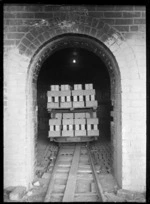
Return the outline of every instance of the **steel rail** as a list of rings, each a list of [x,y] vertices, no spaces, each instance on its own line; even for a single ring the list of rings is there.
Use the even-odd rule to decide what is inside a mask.
[[[60,151],[58,151],[56,160],[54,166],[52,170],[52,174],[51,174],[48,187],[47,192],[45,197],[44,202],[50,202],[51,193],[53,185],[54,185],[55,173],[57,171],[58,165],[59,155],[58,157],[59,152]]]
[[[65,192],[63,198],[63,202],[73,202],[75,191],[76,181],[76,177],[78,169],[78,165],[80,156],[80,153],[81,145],[76,145],[72,161],[72,163],[69,174],[68,179],[66,186]]]
[[[88,153],[89,156],[92,169],[95,180],[96,186],[97,187],[97,191],[101,200],[103,201],[101,202],[106,202],[107,200],[105,196],[104,195],[102,187],[98,177],[98,175],[95,168],[92,157],[91,152],[89,147],[89,143],[87,143],[87,147]]]
[[[98,175],[95,168],[92,157],[91,152],[89,147],[89,143],[87,143],[86,148],[88,153],[90,165],[91,165],[92,174],[94,179],[97,191],[98,196],[100,201],[102,202],[106,202],[106,198],[104,195],[102,187],[99,180]],[[57,156],[56,161],[55,159],[55,164],[53,168],[49,182],[49,183],[46,195],[44,201],[45,202],[51,202],[51,197],[55,180],[55,174],[57,170],[59,162],[59,149]],[[80,149],[82,144],[78,145],[76,143],[75,148],[75,155],[73,155],[73,160],[72,160],[74,165],[70,167],[70,172],[69,176],[70,178],[74,178],[74,180],[76,180],[75,176],[77,173],[77,163],[79,160],[80,153]],[[68,178],[67,184],[66,185],[66,189],[67,191],[63,193],[61,193],[61,196],[65,196],[64,197],[62,201],[62,202],[67,201],[65,202],[70,202],[70,197],[72,202],[73,200],[73,196],[70,190],[73,190],[71,179]],[[74,184],[74,189],[75,187],[75,182],[73,182]],[[69,195],[68,193],[69,191]]]

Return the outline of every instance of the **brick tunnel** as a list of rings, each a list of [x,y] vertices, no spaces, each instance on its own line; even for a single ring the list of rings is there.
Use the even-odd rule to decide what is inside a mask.
[[[113,108],[111,104],[110,92],[110,81],[109,74],[105,65],[99,57],[93,53],[85,49],[77,47],[72,47],[63,49],[57,51],[45,60],[41,67],[38,77],[37,82],[37,95],[38,117],[38,133],[37,140],[40,141],[36,143],[45,142],[45,145],[50,143],[50,138],[48,138],[49,126],[49,120],[51,117],[51,112],[52,111],[48,112],[47,105],[47,92],[50,88],[51,84],[70,84],[73,88],[74,84],[81,84],[83,85],[90,82],[93,83],[94,87],[96,91],[96,99],[98,100],[98,104],[97,115],[99,119],[99,125],[98,129],[100,130],[100,136],[98,140],[101,144],[105,142],[107,143],[106,147],[111,145],[111,134],[110,136],[111,119],[113,122],[113,118],[111,116],[111,109]],[[74,58],[76,61],[76,63],[73,63]],[[82,138],[83,141],[86,141],[85,138]],[[97,143],[93,143],[94,146]],[[110,148],[110,152],[113,150]]]
[[[101,140],[106,141],[111,146],[112,170],[119,186],[123,189],[144,192],[146,187],[145,173],[146,167],[146,109],[146,87],[145,83],[146,79],[145,40],[145,15],[145,8],[138,6],[125,6],[121,7],[117,6],[112,7],[94,6],[56,6],[44,5],[4,5],[4,29],[5,33],[4,42],[4,149],[4,187],[21,185],[29,189],[34,178],[37,164],[38,151],[38,144],[42,140],[47,143],[51,141],[47,138],[48,130],[48,114],[46,110],[46,94],[51,84],[64,84],[93,83],[96,93],[99,106],[98,112],[100,135],[98,140],[100,145]],[[78,54],[81,62],[80,66],[65,63],[74,52]]]

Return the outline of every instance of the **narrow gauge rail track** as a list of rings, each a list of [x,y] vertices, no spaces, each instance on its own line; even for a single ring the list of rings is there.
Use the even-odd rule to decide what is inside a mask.
[[[60,147],[54,167],[51,176],[49,183],[48,189],[46,194],[44,202],[87,202],[85,201],[102,202],[106,200],[103,196],[101,186],[99,182],[97,173],[94,165],[92,160],[90,150],[87,143],[77,143],[75,144],[64,144],[60,145]]]

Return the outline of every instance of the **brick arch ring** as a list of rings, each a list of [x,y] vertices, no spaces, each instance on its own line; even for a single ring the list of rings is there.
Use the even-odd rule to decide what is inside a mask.
[[[40,68],[45,60],[54,52],[61,48],[64,48],[73,44],[76,46],[83,47],[84,49],[88,49],[98,55],[103,61],[107,68],[110,76],[111,86],[111,100],[113,103],[114,108],[114,112],[113,119],[114,117],[113,125],[111,128],[111,137],[116,139],[118,144],[119,149],[121,149],[121,144],[122,132],[121,123],[122,125],[121,106],[121,81],[123,73],[122,71],[135,65],[135,61],[133,52],[126,42],[126,41],[118,31],[109,25],[105,23],[99,19],[99,25],[97,28],[93,27],[89,24],[75,22],[71,27],[61,27],[64,21],[59,22],[54,25],[44,25],[39,23],[39,25],[35,26],[27,33],[23,37],[18,45],[18,49],[21,55],[28,55],[29,62],[27,70],[26,87],[26,110],[27,114],[26,121],[26,131],[27,141],[31,141],[29,138],[33,138],[32,141],[36,141],[37,135],[37,119],[36,106],[37,102],[36,98],[37,90],[37,79]],[[120,186],[122,186],[122,160],[121,156],[117,156],[121,153],[116,153],[114,152],[114,170],[116,165],[118,168],[114,172],[115,176]],[[36,142],[33,142],[28,145],[29,151],[34,148],[36,153]],[[34,167],[32,166],[30,174],[32,178]],[[95,18],[89,17],[89,18],[92,23]],[[35,158],[34,154],[31,158]],[[31,160],[31,164],[35,163]],[[68,43],[68,37],[70,38]]]
[[[95,28],[95,18],[90,16],[88,16],[88,20],[85,19],[85,21],[80,23],[79,18],[68,20],[61,18],[62,19],[57,18],[53,18],[50,22],[48,20],[42,19],[37,22],[38,23],[33,24],[31,29],[26,33],[20,41],[17,47],[18,47],[20,53],[23,54],[27,55],[31,61],[41,48],[54,39],[64,34],[76,34],[85,35],[92,38],[96,40],[96,39],[104,45],[114,54],[114,52],[118,54],[118,56],[114,56],[117,58],[120,54],[119,52],[129,53],[130,57],[134,58],[134,55],[132,49],[127,45],[126,41],[120,32],[102,20],[103,19],[97,18],[98,24],[97,28],[96,26]],[[124,64],[128,64],[125,61],[124,57],[122,57],[121,61],[124,61]],[[131,60],[125,59],[129,61]],[[117,62],[119,62],[119,61],[118,59]]]
[[[32,57],[28,71],[28,76],[30,71],[31,71],[34,77],[33,76],[33,81],[36,81],[41,67],[43,63],[50,55],[59,50],[62,49],[69,47],[78,47],[89,50],[90,51],[97,55],[105,64],[107,68],[113,86],[114,88],[116,81],[118,84],[118,78],[120,78],[120,73],[119,68],[115,59],[113,55],[105,45],[97,40],[90,36],[85,35],[81,34],[75,34],[71,33],[69,34],[63,34],[53,38],[48,41],[41,46],[35,53]],[[119,77],[115,79],[116,75],[117,76]]]
[[[35,139],[36,137],[37,131],[34,130],[36,125],[36,119],[33,123],[31,116],[30,115],[30,111],[33,110],[33,115],[36,115],[36,106],[37,102],[35,98],[36,98],[36,94],[37,90],[36,88],[37,84],[37,80],[40,69],[43,63],[47,58],[51,56],[52,53],[57,52],[57,50],[63,49],[69,47],[78,47],[89,50],[90,51],[94,53],[103,61],[107,68],[109,73],[111,83],[111,100],[117,99],[115,100],[119,101],[114,105],[114,110],[119,108],[120,110],[121,104],[121,82],[120,71],[117,62],[115,58],[109,49],[102,43],[98,40],[93,38],[93,37],[81,34],[75,34],[71,33],[69,34],[63,34],[51,39],[45,43],[40,47],[39,48],[32,57],[27,73],[27,87],[26,94],[31,97],[27,97],[27,136],[31,135],[30,137],[34,137],[31,134],[34,134]],[[114,120],[115,125],[117,130],[118,138],[120,137],[121,133],[120,120],[121,122],[121,111]],[[120,165],[123,163],[119,160],[118,165]],[[120,132],[118,131],[120,128]]]
[[[31,67],[32,62],[35,56],[44,46],[57,38],[58,38],[64,35],[79,35],[86,36],[91,39],[98,40],[98,42],[103,44],[103,46],[107,49],[111,51],[107,53],[112,53],[112,55],[123,51],[124,52],[129,53],[130,56],[133,56],[132,50],[129,47],[125,41],[125,40],[119,31],[118,31],[111,26],[100,19],[99,18],[99,23],[97,28],[91,26],[92,23],[88,23],[93,21],[96,20],[92,17],[88,16],[89,21],[87,23],[83,23],[71,21],[71,23],[69,20],[67,25],[67,21],[62,19],[58,21],[55,18],[50,21],[54,23],[50,23],[48,22],[45,24],[46,21],[42,19],[30,30],[24,36],[20,41],[17,47],[18,47],[20,54],[26,55],[28,56],[30,60],[29,67]],[[111,72],[112,66],[110,65],[110,61],[106,53],[105,59],[105,63],[107,60],[107,64],[109,64],[108,69],[109,70],[111,75],[113,75],[113,69]],[[43,54],[43,56],[39,56],[40,60],[39,61],[43,59],[46,54]],[[101,55],[102,59],[104,54],[104,49]],[[122,57],[121,61],[125,61],[124,57]],[[120,46],[122,46],[123,50],[120,49]],[[70,27],[66,27],[69,23]],[[112,83],[116,83],[114,79]],[[37,75],[35,71],[34,73],[35,76]],[[119,75],[119,68],[117,72]],[[49,53],[48,49],[46,53]],[[125,65],[128,62],[124,62]],[[115,77],[111,77],[112,80]],[[119,62],[118,59],[117,62]],[[120,55],[119,58],[120,60]]]
[[[95,18],[88,16],[89,21],[83,23],[76,21],[63,20],[63,19],[59,20],[59,21],[54,18],[53,19],[52,18],[50,23],[46,20],[42,19],[37,23],[32,25],[32,27],[23,37],[20,41],[18,45],[18,47],[21,53],[30,56],[34,55],[34,54],[38,48],[51,39],[55,37],[63,34],[72,33],[87,35],[95,38],[102,42],[108,47],[109,47],[114,44],[114,43],[119,45],[120,43],[125,41],[125,40],[121,33],[111,26],[100,19],[98,19],[98,26],[96,27],[93,25],[96,23],[89,23],[95,21]]]

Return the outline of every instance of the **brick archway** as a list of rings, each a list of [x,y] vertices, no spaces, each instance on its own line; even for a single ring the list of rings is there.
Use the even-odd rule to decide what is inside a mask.
[[[28,31],[22,38],[18,44],[18,47],[20,51],[20,53],[30,56],[34,55],[34,54],[38,49],[41,46],[49,40],[59,35],[69,33],[84,34],[95,38],[99,40],[109,47],[113,45],[115,43],[118,45],[120,45],[124,39],[122,35],[114,28],[100,19],[95,18],[88,16],[88,18],[84,17],[83,22],[79,20],[80,16],[77,15],[75,19],[63,19],[63,17],[59,18],[54,18],[49,21],[43,19],[34,24],[33,23],[33,28]]]
[[[66,44],[68,40],[63,40],[63,37],[68,36],[74,36],[76,35],[84,37],[82,39],[86,38],[92,41],[91,48],[87,42],[83,43],[74,43],[74,46],[80,46],[90,50],[96,54],[103,60],[107,67],[110,75],[111,83],[111,100],[115,110],[111,113],[115,121],[111,123],[111,133],[113,138],[114,154],[113,156],[115,159],[113,163],[114,169],[114,173],[121,188],[123,184],[122,181],[122,152],[122,138],[124,133],[121,128],[122,124],[121,113],[122,112],[121,105],[121,94],[124,84],[124,80],[121,86],[121,80],[123,77],[122,72],[129,72],[129,66],[135,66],[134,56],[131,49],[126,43],[121,34],[107,24],[104,24],[104,22],[100,21],[99,30],[97,36],[89,34],[84,28],[84,32],[78,31],[78,33],[75,26],[69,29],[64,28],[61,30],[56,27],[52,28],[47,26],[43,26],[42,28],[35,28],[30,31],[26,35],[21,41],[18,47],[22,54],[24,54],[28,56],[32,56],[29,67],[27,77],[27,95],[32,95],[32,97],[27,99],[27,128],[27,135],[30,134],[30,138],[33,138],[31,146],[29,151],[32,156],[30,163],[30,167],[31,176],[29,180],[31,181],[33,177],[34,173],[34,168],[36,149],[34,145],[36,142],[37,128],[36,99],[34,102],[32,98],[36,98],[36,82],[39,70],[42,63],[48,56],[50,53],[54,52],[61,47],[70,46]],[[25,37],[32,35],[32,41],[28,42]],[[28,44],[25,50],[22,49],[24,44]],[[98,44],[95,50],[94,46],[94,42]],[[122,56],[121,52],[125,52],[125,57]],[[28,117],[34,118],[34,122],[30,119]],[[36,47],[34,46],[32,42],[36,43]],[[95,29],[91,27],[91,30]],[[44,36],[43,38],[40,36]],[[30,88],[34,88],[31,90]]]
[[[121,170],[122,172],[122,161],[119,153],[117,153],[121,151],[121,122],[120,124],[121,118],[121,80],[119,68],[117,63],[113,55],[107,47],[103,44],[97,40],[86,35],[72,34],[68,34],[64,35],[60,35],[46,43],[40,50],[33,58],[29,67],[27,77],[28,75],[27,84],[27,97],[28,95],[27,104],[27,133],[28,137],[32,138],[32,145],[30,142],[30,147],[29,151],[32,156],[31,164],[29,166],[34,163],[35,159],[36,149],[37,127],[37,112],[36,107],[37,103],[36,98],[37,90],[36,85],[37,87],[37,77],[43,62],[54,52],[60,49],[68,47],[80,47],[88,50],[96,54],[105,64],[108,70],[110,76],[111,86],[111,99],[114,110],[112,114],[114,119],[111,129],[113,141],[114,149],[115,149],[113,157],[114,157],[114,172],[120,186],[122,185],[121,181],[122,175]],[[32,166],[32,175],[33,173],[34,166]],[[117,142],[117,148],[115,147]]]
[[[64,43],[62,39],[65,35],[82,37],[91,40],[90,45],[86,45],[85,40],[82,46],[86,49],[89,49],[100,57],[106,64],[110,74],[112,88],[111,91],[111,99],[115,109],[111,114],[114,118],[115,122],[111,124],[113,139],[114,151],[114,158],[117,158],[114,164],[115,173],[119,183],[122,188],[130,190],[145,190],[146,127],[146,108],[145,99],[146,95],[145,80],[146,61],[145,58],[145,31],[144,27],[145,17],[145,9],[133,6],[130,8],[117,6],[108,8],[104,7],[102,8],[98,6],[89,8],[81,7],[81,9],[76,7],[58,7],[53,10],[52,6],[43,5],[39,7],[36,5],[30,7],[30,6],[5,6],[4,26],[5,33],[4,40],[4,136],[4,152],[5,150],[4,168],[5,186],[14,185],[25,185],[27,188],[32,181],[34,173],[34,169],[36,136],[37,127],[36,122],[36,81],[41,62],[46,59],[49,53],[57,50],[56,45],[58,49],[62,46],[60,42]],[[97,47],[97,50],[92,48],[92,44]],[[99,53],[101,48],[104,56]],[[121,161],[119,165],[117,167],[117,161]],[[125,39],[122,35],[126,36]]]
[[[36,91],[36,82],[38,74],[39,69],[41,65],[40,63],[53,51],[55,51],[61,47],[69,46],[67,44],[67,40],[62,40],[66,36],[70,36],[73,41],[73,36],[76,36],[79,40],[80,36],[82,39],[79,44],[73,46],[80,46],[93,52],[99,56],[104,62],[108,68],[110,74],[111,84],[111,97],[112,103],[115,111],[111,112],[115,122],[111,124],[111,132],[113,136],[113,146],[118,148],[114,148],[114,158],[117,158],[114,162],[115,175],[117,179],[120,186],[123,186],[123,178],[126,174],[126,172],[124,173],[122,169],[122,154],[117,152],[122,152],[122,138],[126,136],[126,129],[122,129],[120,128],[126,126],[127,120],[122,120],[121,116],[121,112],[124,113],[124,109],[127,104],[123,100],[121,105],[121,100],[126,94],[129,88],[127,85],[127,77],[130,76],[130,67],[136,67],[136,61],[131,48],[127,44],[120,34],[115,30],[106,24],[102,23],[101,25],[101,29],[96,32],[100,34],[91,36],[84,28],[84,33],[80,29],[82,25],[78,28],[78,32],[76,32],[75,28],[71,30],[67,28],[68,29],[63,30],[64,34],[56,33],[58,32],[56,27],[41,26],[37,32],[37,27],[31,30],[23,37],[18,45],[17,49],[17,53],[12,51],[12,57],[6,62],[10,64],[10,70],[13,66],[15,71],[21,67],[24,71],[23,78],[25,77],[25,81],[19,81],[25,85],[22,88],[25,93],[23,96],[24,100],[23,101],[26,113],[23,113],[24,126],[26,132],[22,133],[22,136],[25,140],[26,147],[25,150],[25,172],[26,176],[22,180],[26,186],[30,186],[34,176],[35,159],[36,151],[35,145],[36,145],[37,126]],[[37,41],[42,34],[44,28],[45,29],[44,33],[49,33],[48,38],[40,42],[42,43],[37,43],[37,47],[32,47],[32,42]],[[31,31],[39,33],[36,36],[31,35]],[[30,40],[31,41],[27,40],[27,36],[31,38]],[[51,32],[55,33],[53,38]],[[81,42],[84,39],[88,39],[84,41],[86,42]],[[26,45],[25,50],[22,48]],[[91,31],[95,28],[91,27]],[[138,76],[138,72],[134,74]],[[107,26],[108,30],[105,30]],[[124,55],[121,55],[123,51]],[[25,122],[24,118],[26,118],[26,122]],[[19,142],[19,139],[16,140]],[[20,181],[16,183],[20,183]]]

